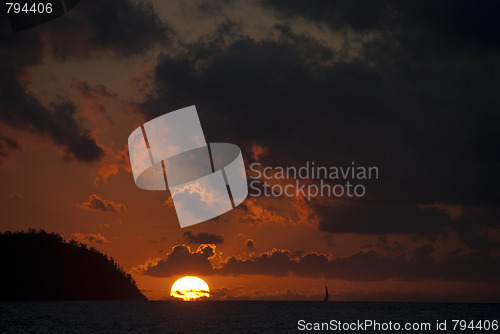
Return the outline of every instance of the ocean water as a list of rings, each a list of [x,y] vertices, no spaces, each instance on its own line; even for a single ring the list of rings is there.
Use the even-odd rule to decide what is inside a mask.
[[[53,302],[0,302],[0,333],[146,333],[302,333],[306,332],[317,333],[321,332],[332,333],[500,333],[493,324],[500,319],[500,304],[415,303],[337,302],[311,302],[215,301],[191,302],[161,301],[140,302],[130,301],[55,301]],[[395,323],[421,327],[414,330],[399,329],[395,330]],[[372,321],[372,327],[358,327],[366,321]],[[436,330],[436,321],[441,322],[441,330]],[[430,329],[424,328],[426,323],[430,324]],[[454,328],[454,320],[460,320]],[[442,325],[446,319],[446,330]],[[315,330],[315,322],[320,330]]]

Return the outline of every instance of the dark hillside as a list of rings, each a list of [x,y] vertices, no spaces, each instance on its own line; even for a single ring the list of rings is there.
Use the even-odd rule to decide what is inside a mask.
[[[94,249],[75,242],[65,242],[60,235],[43,231],[30,230],[26,232],[8,232],[0,233],[0,262],[1,266],[0,279],[0,300],[148,300],[140,292],[131,276],[123,271],[112,259]]]

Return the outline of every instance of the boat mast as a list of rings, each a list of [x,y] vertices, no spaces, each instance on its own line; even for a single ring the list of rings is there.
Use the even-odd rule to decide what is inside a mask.
[[[329,297],[328,288],[325,280],[325,297],[323,301],[325,302],[328,301]]]

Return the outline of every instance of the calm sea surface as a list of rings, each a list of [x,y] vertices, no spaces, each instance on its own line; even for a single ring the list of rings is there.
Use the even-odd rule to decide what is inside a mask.
[[[0,333],[192,333],[292,333],[296,332],[367,333],[500,333],[499,329],[493,330],[495,321],[500,321],[500,304],[403,303],[311,302],[256,302],[230,301],[182,302],[165,301],[151,302],[97,301],[93,302],[0,302]],[[403,326],[409,323],[414,326],[421,326],[419,330],[394,330],[395,322]],[[380,327],[358,327],[366,321],[372,321],[373,326],[377,323]],[[315,323],[323,327],[323,331],[306,331],[308,327],[314,329]],[[472,319],[475,329],[465,328],[461,329],[461,324],[469,326]],[[464,320],[453,329],[453,320]],[[341,326],[358,326],[357,328],[343,330]],[[436,330],[436,321],[440,321],[442,330]],[[432,327],[428,330],[422,327],[428,322]],[[442,324],[446,319],[446,331]],[[391,321],[393,330],[387,327]],[[490,330],[484,330],[485,326],[490,326]],[[337,328],[329,325],[337,324]]]

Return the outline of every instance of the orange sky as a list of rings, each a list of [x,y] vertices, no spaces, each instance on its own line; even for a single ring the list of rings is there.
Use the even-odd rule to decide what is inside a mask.
[[[193,58],[201,64],[209,63],[226,75],[217,65],[231,64],[232,58],[241,54],[231,48],[239,42],[245,47],[259,49],[249,63],[280,66],[265,57],[269,45],[290,45],[307,56],[283,62],[284,66],[297,66],[297,86],[302,80],[300,68],[309,68],[307,47],[328,54],[310,68],[325,67],[324,76],[347,77],[339,86],[354,90],[376,77],[391,72],[384,65],[368,59],[370,42],[391,41],[400,37],[377,29],[360,31],[354,23],[337,29],[324,22],[241,1],[205,11],[198,6],[177,1],[155,1],[154,7],[160,21],[168,27],[167,41],[152,40],[145,46],[132,43],[105,44],[83,34],[81,45],[64,44],[66,30],[76,35],[79,31],[71,16],[35,29],[8,36],[17,43],[1,45],[1,58],[10,60],[17,84],[57,118],[53,110],[55,102],[70,101],[76,109],[69,117],[103,150],[101,158],[86,162],[78,158],[66,142],[59,142],[50,129],[36,130],[28,118],[16,123],[5,117],[0,120],[0,138],[14,138],[20,148],[0,149],[0,230],[42,229],[60,234],[67,240],[74,238],[111,256],[133,276],[142,292],[150,299],[168,299],[172,283],[186,273],[152,277],[145,272],[145,265],[167,259],[175,246],[186,245],[193,254],[204,242],[189,240],[204,234],[224,239],[212,247],[216,254],[208,259],[215,272],[199,277],[204,278],[216,299],[254,299],[317,300],[323,298],[325,279],[335,300],[499,301],[500,284],[460,272],[455,280],[452,264],[449,271],[429,278],[419,271],[420,264],[435,268],[457,249],[461,260],[470,261],[468,256],[486,254],[492,265],[498,263],[500,235],[499,221],[466,225],[462,209],[468,214],[496,211],[498,204],[482,202],[481,194],[465,189],[448,198],[440,195],[449,183],[415,181],[402,190],[392,187],[419,174],[406,174],[398,159],[412,161],[430,150],[411,148],[399,155],[399,143],[405,140],[408,145],[420,140],[418,136],[407,138],[404,127],[415,123],[398,116],[396,126],[385,114],[378,119],[356,114],[359,100],[369,100],[378,93],[354,92],[347,102],[329,101],[329,90],[321,96],[332,109],[346,108],[345,117],[333,120],[311,108],[281,99],[280,74],[272,78],[279,83],[262,84],[264,91],[276,88],[276,114],[266,114],[257,122],[252,114],[243,114],[242,107],[255,102],[253,97],[238,106],[227,99],[227,110],[213,117],[214,102],[201,91],[188,103],[197,105],[207,140],[218,139],[237,143],[242,149],[246,165],[258,161],[267,166],[304,164],[306,157],[346,165],[357,159],[367,166],[386,161],[398,161],[388,170],[381,166],[380,179],[368,185],[366,199],[392,203],[385,195],[394,192],[396,205],[408,200],[417,209],[416,219],[428,220],[419,210],[435,214],[446,223],[437,231],[386,230],[367,232],[343,226],[338,230],[325,208],[341,208],[353,203],[344,199],[318,198],[311,202],[298,198],[247,198],[244,205],[217,218],[182,230],[166,192],[140,190],[134,183],[127,154],[127,138],[131,131],[150,119],[156,111],[144,110],[148,105],[157,106],[165,113],[173,110],[171,105],[162,105],[160,74],[181,65],[172,62]],[[340,273],[319,270],[310,276],[296,272],[282,276],[274,275],[269,267],[261,272],[238,274],[239,268],[225,271],[228,258],[251,262],[275,249],[298,255],[282,260],[292,267],[309,253],[321,255],[332,267],[350,261],[356,266],[358,257],[372,254],[383,263],[403,263],[400,271],[376,278],[367,262],[367,271],[344,267]],[[388,148],[376,142],[377,134],[364,139],[365,128],[379,127],[382,134],[389,128],[404,139],[388,139],[397,146]],[[313,146],[315,126],[340,126],[324,134],[344,136],[341,142],[328,137]],[[329,73],[333,66],[357,66],[360,62],[371,68],[360,79],[348,69],[335,75]],[[197,57],[195,45],[213,45],[218,62]],[[202,77],[211,73],[201,69],[193,75],[207,91],[219,83]],[[90,8],[76,7],[73,14],[93,24]],[[471,234],[492,245],[481,254],[477,244],[464,237]],[[387,109],[399,102],[397,88],[386,86],[395,102],[384,102]],[[38,55],[39,60],[22,62],[16,59],[18,53]],[[445,153],[428,156],[429,164],[440,166]],[[342,126],[350,116],[360,132],[350,132]],[[227,25],[237,25],[229,34],[220,33]],[[104,209],[92,206],[91,199],[107,205]],[[423,68],[427,63],[420,59],[409,62]],[[479,160],[489,162],[490,155],[487,151]],[[310,77],[328,82],[315,72]],[[172,91],[183,84],[172,81]],[[492,190],[488,196],[493,200],[498,191]],[[400,225],[413,226],[402,218]],[[247,125],[253,132],[239,131]],[[468,177],[478,177],[479,173],[469,172]],[[441,145],[453,145],[439,138]],[[428,193],[418,198],[422,188]],[[32,39],[43,42],[39,48]],[[350,87],[350,74],[356,82]],[[306,114],[302,120],[295,113]],[[292,71],[285,68],[283,77]],[[499,163],[492,158],[491,167]],[[428,245],[435,247],[426,254]],[[139,41],[141,34],[131,36]],[[483,218],[471,218],[474,223]]]

